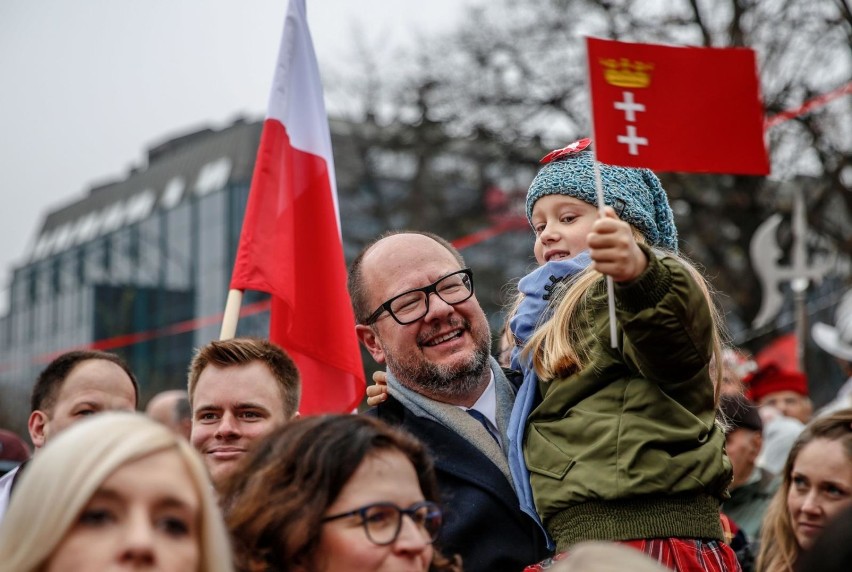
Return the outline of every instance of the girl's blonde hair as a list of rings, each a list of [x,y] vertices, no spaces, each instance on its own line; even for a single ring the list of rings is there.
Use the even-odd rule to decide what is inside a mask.
[[[187,442],[164,426],[139,413],[102,413],[90,420],[82,421],[61,433],[33,458],[16,488],[7,513],[0,527],[0,572],[34,572],[41,569],[74,524],[90,499],[104,481],[123,465],[162,451],[175,451],[186,465],[200,502],[199,528],[200,558],[198,572],[233,572],[232,557],[227,533],[203,461]]]
[[[538,326],[524,345],[521,356],[532,359],[532,365],[539,379],[546,381],[568,376],[586,366],[589,359],[587,343],[578,333],[587,329],[589,313],[585,311],[589,291],[603,281],[604,275],[588,267],[573,278],[559,285],[551,301],[552,315]],[[725,336],[721,314],[714,301],[712,288],[697,268],[685,257],[673,251],[653,249],[657,255],[673,258],[685,267],[703,292],[709,308],[713,325],[712,360],[720,363]],[[714,368],[712,374],[716,405],[721,392],[722,376],[721,368]],[[515,313],[524,295],[519,293],[509,312],[510,319]],[[645,243],[641,234],[633,228],[637,242]]]
[[[812,420],[795,441],[786,460],[782,475],[782,482],[765,513],[761,534],[761,539],[756,568],[757,572],[792,572],[801,549],[795,537],[787,500],[789,490],[792,484],[792,472],[798,457],[804,447],[817,439],[824,439],[838,442],[842,445],[848,461],[852,463],[852,409],[844,409]]]

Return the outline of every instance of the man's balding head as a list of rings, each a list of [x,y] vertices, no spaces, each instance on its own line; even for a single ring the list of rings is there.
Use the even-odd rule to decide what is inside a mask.
[[[361,250],[351,265],[348,280],[348,287],[353,306],[355,317],[358,324],[363,323],[373,310],[370,308],[364,284],[363,265],[363,260],[372,249],[377,244],[398,235],[404,235],[423,236],[436,242],[448,251],[458,263],[459,268],[466,267],[465,262],[460,252],[448,241],[433,233],[422,231],[397,230],[388,232],[375,239]]]
[[[189,439],[191,428],[191,410],[186,390],[167,390],[154,395],[148,403],[145,412],[149,417],[168,427],[173,431]]]

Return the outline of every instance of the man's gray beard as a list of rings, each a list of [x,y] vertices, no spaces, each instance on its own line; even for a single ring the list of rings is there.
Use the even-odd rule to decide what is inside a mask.
[[[430,396],[438,396],[451,401],[457,398],[465,398],[488,382],[490,340],[486,340],[487,344],[478,344],[472,356],[467,362],[454,366],[437,364],[423,360],[398,360],[390,354],[385,354],[388,368],[404,386],[416,392]]]

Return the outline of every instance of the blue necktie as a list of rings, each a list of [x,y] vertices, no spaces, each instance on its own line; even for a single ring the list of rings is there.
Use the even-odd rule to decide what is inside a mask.
[[[471,408],[466,410],[469,415],[481,423],[491,437],[500,445],[500,441],[497,435],[492,431],[491,426],[488,420],[482,413],[477,410]]]

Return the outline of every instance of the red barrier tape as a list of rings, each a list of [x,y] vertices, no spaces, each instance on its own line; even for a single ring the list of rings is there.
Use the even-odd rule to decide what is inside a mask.
[[[802,115],[817,107],[823,106],[830,101],[838,98],[846,94],[852,93],[852,82],[848,83],[827,93],[813,98],[797,108],[784,111],[765,120],[765,130],[786,121]]]
[[[224,314],[220,313],[214,315],[182,321],[159,329],[116,336],[99,340],[80,346],[40,355],[33,359],[33,363],[48,363],[63,353],[78,349],[91,349],[107,351],[158,338],[189,332],[204,327],[221,323]],[[241,307],[240,317],[252,315],[268,310],[272,304],[268,299]]]
[[[33,363],[46,364],[60,355],[69,351],[80,349],[93,349],[105,351],[109,351],[158,338],[189,332],[204,327],[222,323],[223,313],[183,321],[158,329],[126,334],[98,340],[76,347],[71,347],[58,351],[39,355],[33,359]],[[510,230],[526,227],[526,219],[522,219],[523,226],[519,226],[517,219],[506,219],[492,226],[455,240],[451,243],[460,250],[464,249],[489,239]],[[253,315],[270,309],[271,305],[270,299],[241,307],[240,317]],[[17,369],[13,364],[0,364],[0,371],[7,371]]]

